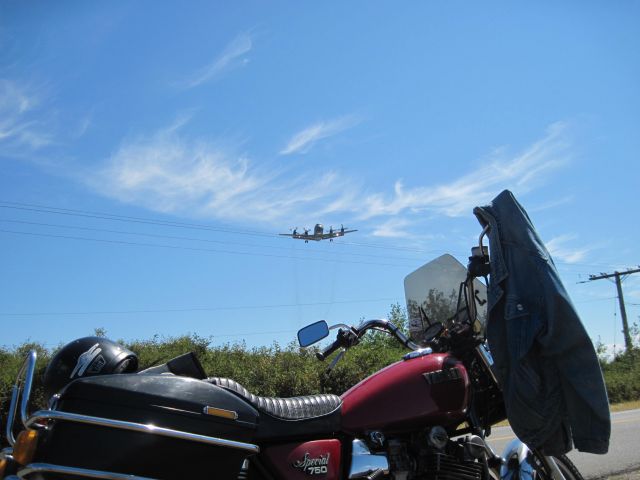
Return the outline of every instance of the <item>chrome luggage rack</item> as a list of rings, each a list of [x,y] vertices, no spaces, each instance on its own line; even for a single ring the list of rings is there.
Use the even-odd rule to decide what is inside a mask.
[[[245,451],[248,455],[259,453],[260,449],[257,445],[160,427],[150,424],[144,424],[72,413],[55,410],[55,405],[47,410],[39,410],[29,414],[29,408],[37,357],[36,351],[32,350],[28,355],[17,376],[16,382],[13,387],[6,428],[6,436],[11,447],[15,447],[16,439],[14,435],[16,419],[19,405],[19,414],[23,427],[28,430],[44,430],[51,429],[56,422],[72,422],[148,434]],[[93,470],[45,463],[31,463],[20,468],[17,474],[4,478],[8,480],[27,479],[33,475],[50,473],[60,475],[67,475],[84,478],[115,480],[155,480],[150,478],[126,474]],[[0,452],[0,458],[13,459],[13,448],[6,448]],[[47,478],[41,476],[37,478]]]

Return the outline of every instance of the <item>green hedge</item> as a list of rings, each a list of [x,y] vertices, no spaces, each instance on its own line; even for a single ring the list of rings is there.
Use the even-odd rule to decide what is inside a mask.
[[[141,368],[163,363],[181,354],[191,351],[196,353],[208,375],[232,378],[256,395],[286,397],[319,393],[342,393],[370,374],[400,359],[406,352],[395,339],[385,334],[374,332],[362,339],[361,344],[351,350],[329,375],[324,374],[329,362],[319,362],[315,356],[317,349],[301,349],[294,343],[284,346],[275,343],[268,347],[248,348],[244,343],[228,344],[221,346],[211,346],[209,339],[194,335],[167,338],[156,336],[150,339],[123,343],[138,355]],[[33,394],[34,404],[42,407],[45,403],[41,382],[45,369],[53,352],[38,344],[28,343],[12,349],[0,348],[0,438],[3,434],[13,384],[17,373],[28,352],[33,349],[38,351],[38,359]],[[404,311],[397,305],[393,305],[389,318],[404,329],[406,322]],[[98,334],[103,334],[103,330],[97,329]]]
[[[359,346],[349,351],[329,377],[324,372],[328,363],[318,361],[315,357],[316,349],[300,349],[293,343],[283,347],[275,343],[269,347],[247,348],[244,343],[211,346],[209,340],[196,335],[171,338],[155,337],[149,340],[131,342],[125,345],[138,354],[142,368],[163,362],[188,351],[193,351],[198,355],[208,375],[232,378],[244,385],[250,391],[259,395],[284,397],[325,392],[340,394],[370,374],[401,358],[405,350],[400,347],[395,339],[381,333],[373,333],[365,337]],[[0,348],[0,426],[4,429],[12,385],[16,374],[28,351],[35,349],[38,353],[38,360],[33,399],[41,407],[44,403],[40,380],[52,353],[40,344],[28,343],[12,349]],[[617,357],[615,361],[602,365],[610,401],[614,403],[640,399],[640,349],[635,349],[628,353]],[[390,318],[401,324],[405,324],[403,313],[399,306],[394,306]]]
[[[613,362],[602,364],[602,368],[611,404],[636,400],[640,400],[640,348],[636,347],[629,351],[616,357]]]

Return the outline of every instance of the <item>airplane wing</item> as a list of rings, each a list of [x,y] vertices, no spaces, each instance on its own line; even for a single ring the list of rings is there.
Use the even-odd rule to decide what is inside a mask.
[[[347,233],[355,232],[358,230],[353,229],[351,230],[347,230],[341,231],[343,230],[337,230],[330,233],[326,233],[322,235],[322,239],[330,239],[340,237]]]
[[[281,236],[285,236],[290,237],[294,239],[298,239],[307,241],[319,241],[325,238],[329,238],[330,237],[321,236],[310,234],[301,233],[291,234],[287,234],[282,233],[278,234]]]

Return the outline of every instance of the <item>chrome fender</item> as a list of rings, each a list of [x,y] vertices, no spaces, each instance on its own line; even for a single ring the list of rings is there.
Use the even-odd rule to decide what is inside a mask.
[[[500,476],[501,480],[533,480],[535,471],[529,461],[531,454],[531,450],[519,439],[515,438],[508,444],[502,454],[504,462],[500,469]]]

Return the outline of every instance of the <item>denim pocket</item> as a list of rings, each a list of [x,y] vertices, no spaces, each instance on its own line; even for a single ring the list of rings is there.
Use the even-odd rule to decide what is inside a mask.
[[[523,303],[516,297],[508,296],[506,300],[505,309],[506,337],[511,361],[515,362],[525,357],[530,351],[541,328],[541,323],[538,315],[531,313],[524,303]]]

